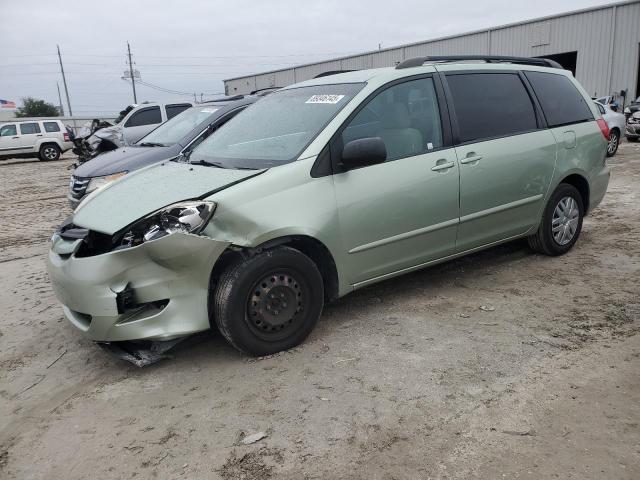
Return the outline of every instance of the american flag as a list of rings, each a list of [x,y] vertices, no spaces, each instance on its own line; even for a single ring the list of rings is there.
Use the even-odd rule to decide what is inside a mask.
[[[15,103],[11,101],[0,99],[0,108],[8,108],[15,109],[16,107]]]

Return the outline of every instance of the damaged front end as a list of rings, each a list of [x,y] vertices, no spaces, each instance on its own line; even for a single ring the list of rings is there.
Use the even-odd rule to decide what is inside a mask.
[[[74,145],[72,150],[78,157],[74,166],[76,167],[104,152],[115,150],[126,145],[124,134],[124,129],[120,122],[136,105],[130,105],[122,111],[117,119],[113,123],[105,120],[95,119],[83,127],[73,141]]]
[[[86,137],[74,140],[74,146],[73,151],[78,157],[75,167],[88,161],[102,153],[114,150],[123,146],[125,146],[124,133],[122,126],[117,125],[105,127]]]
[[[114,240],[122,242],[123,236],[112,236],[77,227],[69,223],[54,234],[48,260],[48,270],[55,294],[61,302],[66,318],[90,339],[99,342],[118,342],[136,340],[167,341],[209,329],[208,298],[210,275],[216,261],[229,244],[184,231],[172,231],[131,246],[114,245]]]

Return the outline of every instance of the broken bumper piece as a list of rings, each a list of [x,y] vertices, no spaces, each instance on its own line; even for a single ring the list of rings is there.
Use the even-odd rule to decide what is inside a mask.
[[[100,342],[113,342],[133,340],[169,340],[210,329],[207,304],[210,276],[214,263],[229,244],[202,236],[180,233],[174,233],[162,238],[134,247],[89,257],[75,257],[80,241],[68,241],[54,234],[48,260],[48,271],[55,294],[62,304],[65,315],[70,322],[92,340]]]

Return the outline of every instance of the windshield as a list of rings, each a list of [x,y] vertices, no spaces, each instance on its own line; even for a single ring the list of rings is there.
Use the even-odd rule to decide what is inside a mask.
[[[303,87],[277,91],[263,98],[236,116],[196,148],[191,155],[191,163],[208,163],[224,168],[267,168],[294,161],[324,127],[365,85],[361,84],[340,84]]]
[[[215,114],[221,107],[209,106],[201,106],[187,109],[161,125],[140,140],[137,145],[166,146],[170,146],[176,144],[200,124]]]

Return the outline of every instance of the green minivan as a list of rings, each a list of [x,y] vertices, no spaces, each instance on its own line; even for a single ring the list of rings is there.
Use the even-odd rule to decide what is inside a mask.
[[[412,58],[392,68],[348,72],[313,79],[278,90],[244,110],[196,148],[187,159],[182,157],[136,171],[89,195],[53,236],[47,265],[52,285],[68,320],[95,342],[170,340],[216,327],[235,348],[253,355],[270,354],[300,344],[316,325],[324,304],[360,287],[525,236],[535,252],[558,256],[570,250],[580,235],[583,217],[599,204],[608,188],[609,170],[605,162],[608,130],[593,102],[573,76],[550,59],[461,56]]]

